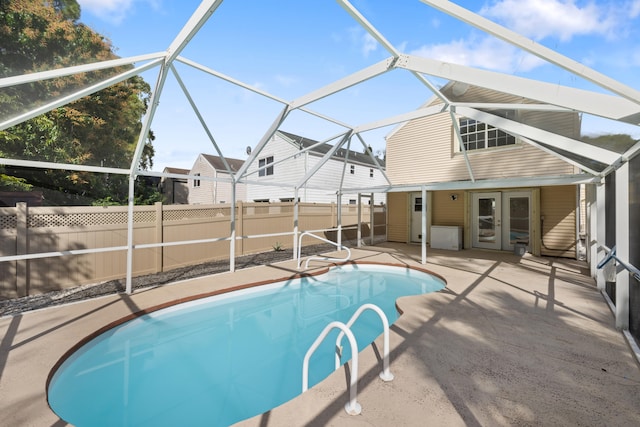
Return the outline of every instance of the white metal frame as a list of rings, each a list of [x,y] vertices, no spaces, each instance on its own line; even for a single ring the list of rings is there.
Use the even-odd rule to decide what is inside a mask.
[[[462,114],[518,135],[522,141],[535,145],[538,140],[553,148],[569,151],[609,165],[601,173],[582,167],[586,173],[572,176],[524,177],[505,180],[475,180],[472,168],[467,160],[471,181],[442,183],[419,183],[409,186],[388,186],[373,188],[335,189],[339,198],[344,193],[407,191],[421,191],[426,202],[426,192],[441,189],[471,189],[541,185],[592,184],[595,188],[590,197],[591,235],[599,242],[604,242],[604,194],[603,177],[615,172],[619,184],[628,177],[628,161],[640,153],[640,142],[622,154],[592,146],[482,111],[488,105],[451,102],[429,79],[435,77],[470,84],[536,100],[541,104],[531,105],[510,104],[508,108],[582,112],[636,126],[640,125],[640,91],[611,78],[501,26],[450,1],[442,0],[420,0],[427,7],[432,7],[536,56],[600,87],[611,94],[581,90],[505,74],[472,68],[402,53],[347,0],[337,0],[341,7],[390,54],[388,58],[293,100],[285,100],[179,55],[221,4],[223,0],[204,0],[165,51],[137,56],[0,79],[0,88],[125,65],[142,64],[56,100],[0,123],[0,131],[136,75],[158,67],[157,80],[153,86],[150,104],[142,125],[133,159],[129,168],[108,168],[0,158],[0,164],[37,168],[65,169],[129,175],[129,193],[127,257],[127,292],[131,292],[133,250],[137,247],[133,243],[133,201],[134,183],[137,176],[177,177],[175,175],[138,170],[144,144],[168,76],[173,75],[177,80],[214,147],[224,160],[223,153],[174,66],[175,61],[248,90],[282,105],[282,109],[255,147],[241,170],[231,176],[234,192],[232,207],[235,213],[235,184],[250,182],[245,174],[291,111],[298,110],[340,126],[345,130],[337,148],[355,136],[366,146],[361,133],[371,130],[442,112],[449,112],[455,125],[455,114]],[[370,123],[352,124],[309,109],[309,104],[376,77],[396,70],[408,73],[442,101],[442,105],[410,111]],[[628,313],[623,306],[628,299],[628,283],[620,276],[619,310],[616,314],[616,325],[624,330],[628,326]],[[627,183],[616,190],[617,212],[623,212],[628,205]],[[620,259],[628,260],[628,235],[618,232],[616,238]],[[290,187],[297,197],[298,189],[332,156],[327,154],[316,168],[295,185],[280,183],[282,187]],[[236,238],[235,225],[232,221],[229,238],[231,242],[230,269],[234,271]],[[48,254],[32,254],[0,258],[0,262],[43,257]],[[590,242],[590,257],[592,262],[603,259],[603,252]],[[628,227],[628,216],[619,213],[615,221]],[[116,247],[87,250],[87,253],[123,249]],[[603,286],[599,272],[594,272],[599,287]],[[426,247],[423,241],[422,262],[426,262]],[[294,235],[299,231],[296,217]],[[423,235],[427,225],[423,217]],[[67,254],[49,253],[54,257]],[[374,157],[377,168],[384,172]],[[562,158],[575,165],[573,160]]]

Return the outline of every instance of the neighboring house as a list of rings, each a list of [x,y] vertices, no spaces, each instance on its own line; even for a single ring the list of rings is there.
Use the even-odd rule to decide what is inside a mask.
[[[279,130],[277,130],[253,164],[248,168],[247,180],[265,184],[272,183],[285,183],[296,186],[321,160],[333,147],[330,143],[321,144],[307,151],[301,151],[319,143],[313,140]],[[332,203],[337,201],[336,191],[340,186],[341,180],[343,189],[364,188],[388,185],[388,182],[369,154],[341,148],[299,189],[298,197],[301,202]],[[294,201],[294,189],[267,185],[249,184],[247,197],[248,201]],[[341,203],[357,204],[357,194],[344,194]],[[375,196],[374,203],[379,204],[386,202],[386,198],[383,194]],[[384,169],[384,160],[378,159],[380,166]]]
[[[193,166],[190,171],[190,175],[195,175],[205,177],[210,177],[220,179],[220,181],[193,178],[189,179],[189,183],[188,204],[210,204],[231,203],[232,199],[232,184],[222,180],[230,180],[231,177],[224,163],[220,157],[207,154],[199,154]],[[243,160],[229,158],[225,157],[227,163],[234,174],[240,169],[244,162]],[[236,201],[244,201],[246,198],[246,188],[245,184],[237,184],[236,189]]]
[[[188,202],[189,189],[188,178],[162,177],[160,184],[160,191],[163,195],[165,199],[164,204],[187,204]],[[189,170],[180,168],[169,167],[165,167],[163,173],[187,175],[189,174]]]
[[[451,116],[447,111],[407,122],[394,129],[387,137],[387,173],[393,185],[407,186],[412,191],[388,193],[388,241],[420,242],[422,238],[422,191],[419,186],[429,186],[430,190],[426,193],[427,243],[434,247],[447,248],[459,235],[463,247],[502,250],[526,249],[536,255],[578,257],[579,242],[578,227],[581,220],[579,185],[558,185],[563,181],[557,178],[552,185],[544,185],[543,177],[561,177],[579,173],[578,166],[559,159],[543,141],[535,141],[541,149],[484,123],[456,115],[457,124],[469,163],[461,149]],[[532,104],[536,102],[482,88],[450,82],[441,91],[452,102],[474,103],[479,109],[517,122],[530,124],[571,139],[579,139],[581,123],[579,113],[508,109],[506,103]],[[487,109],[487,103],[499,103],[499,109]],[[441,104],[441,100],[435,97],[426,106]]]

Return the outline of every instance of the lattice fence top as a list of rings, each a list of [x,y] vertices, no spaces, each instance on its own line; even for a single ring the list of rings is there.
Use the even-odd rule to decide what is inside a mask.
[[[17,224],[17,220],[15,215],[0,215],[0,229],[15,229]]]
[[[34,214],[28,216],[27,225],[30,228],[72,227],[80,227],[106,225],[127,225],[127,212],[94,212],[92,213],[74,213],[66,214],[62,213]],[[155,211],[144,211],[142,212],[134,212],[134,222],[138,223],[155,222]]]
[[[208,208],[198,209],[188,208],[190,209],[168,210],[163,211],[163,221],[178,221],[186,219],[213,218],[217,217],[230,216],[230,208]]]

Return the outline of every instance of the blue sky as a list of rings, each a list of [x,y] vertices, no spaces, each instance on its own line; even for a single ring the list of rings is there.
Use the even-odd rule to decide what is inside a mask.
[[[185,57],[285,100],[292,100],[390,56],[334,0],[226,0],[181,55]],[[571,58],[636,89],[640,89],[640,0],[456,0],[457,4],[493,20]],[[591,90],[603,91],[566,71],[550,65],[416,0],[352,0],[352,4],[401,52]],[[82,10],[81,21],[111,40],[118,55],[124,57],[166,50],[200,2],[194,0],[79,0]],[[281,104],[242,89],[184,65],[177,63],[177,69],[226,157],[245,159],[246,146],[255,146],[282,108]],[[362,124],[415,109],[432,97],[428,89],[403,70],[394,71],[312,104],[308,108],[352,125]],[[199,152],[216,153],[174,78],[169,77],[152,128],[156,134],[154,171],[169,166],[190,168]],[[341,127],[302,113],[295,113],[282,125],[282,129],[318,140],[332,137],[344,131]],[[583,122],[583,133],[591,134],[625,132],[640,138],[639,128],[586,117]],[[393,128],[385,128],[362,135],[375,151],[384,150],[384,136]],[[155,70],[143,75],[152,86],[157,74]],[[355,142],[351,149],[362,150],[362,146]]]

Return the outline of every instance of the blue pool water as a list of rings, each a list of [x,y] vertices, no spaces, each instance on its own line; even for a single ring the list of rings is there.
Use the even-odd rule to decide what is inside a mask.
[[[154,312],[113,328],[84,345],[63,363],[51,379],[47,396],[51,407],[61,418],[77,426],[226,426],[272,409],[301,393],[302,381],[302,363],[306,352],[325,326],[335,320],[346,323],[357,308],[366,303],[377,304],[386,314],[391,325],[398,317],[395,304],[398,297],[433,292],[445,287],[441,280],[423,272],[399,267],[357,264],[333,268],[328,273],[230,293],[182,304]],[[317,384],[334,370],[334,348],[338,330],[333,330],[309,362],[309,387]],[[360,351],[382,333],[381,321],[373,311],[366,310],[352,328]],[[351,358],[348,341],[343,339],[343,364]]]

